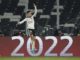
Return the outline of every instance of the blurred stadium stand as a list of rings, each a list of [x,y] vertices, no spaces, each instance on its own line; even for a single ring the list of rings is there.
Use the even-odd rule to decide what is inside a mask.
[[[52,15],[54,14],[51,12],[56,12],[56,8],[55,10],[54,7],[56,4],[56,0],[0,0],[0,35],[10,36],[15,35],[19,32],[25,33],[25,23],[17,27],[16,28],[16,23],[21,20],[25,18],[25,13],[27,10],[31,10],[35,9],[33,7],[33,3],[35,3],[37,5],[38,9],[38,13],[35,19],[36,23],[36,28],[37,26],[36,31],[37,31],[36,34],[37,35],[41,36],[40,35],[46,36],[44,35],[51,35],[51,36],[55,35],[59,35],[60,30],[62,33],[65,33],[64,35],[69,34],[74,35],[78,35],[80,31],[79,32],[80,28],[79,25],[80,27],[80,0],[60,0],[59,4],[63,6],[63,8],[64,9],[60,10],[60,29],[57,29],[56,26],[56,15]],[[70,24],[74,24],[74,27],[71,26],[70,28],[70,26],[68,27],[65,26],[65,24],[70,25]]]

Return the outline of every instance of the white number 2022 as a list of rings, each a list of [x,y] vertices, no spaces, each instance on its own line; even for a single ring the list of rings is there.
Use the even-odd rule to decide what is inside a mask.
[[[48,48],[48,50],[45,52],[44,56],[58,56],[58,54],[57,53],[50,53],[51,51],[54,50],[54,49],[58,43],[58,41],[57,38],[55,36],[46,36],[45,39],[47,43],[47,40],[52,40],[53,41],[53,44]],[[27,47],[27,51],[28,51],[28,53],[30,56],[38,56],[41,55],[42,52],[43,50],[43,42],[40,37],[36,36],[36,38],[35,39],[38,40],[38,43],[39,43],[39,48],[37,53],[33,54],[30,49],[30,42],[31,42],[30,38],[28,39],[28,41],[27,41],[27,46],[26,47]],[[65,48],[60,52],[60,56],[73,56],[73,54],[72,53],[66,53],[72,45],[73,43],[73,39],[70,36],[62,36],[60,37],[61,40],[67,40],[69,41]],[[19,45],[13,50],[13,52],[11,53],[11,56],[24,56],[24,53],[17,53],[21,48],[23,46],[24,43],[24,40],[23,37],[20,36],[14,36],[12,37],[12,40],[16,40],[16,39],[20,41]],[[45,44],[45,43],[44,43]],[[46,46],[46,45],[45,46]]]

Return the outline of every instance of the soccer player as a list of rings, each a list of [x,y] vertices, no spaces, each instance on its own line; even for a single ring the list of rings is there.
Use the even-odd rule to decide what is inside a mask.
[[[25,19],[24,19],[21,21],[17,23],[18,24],[16,25],[21,24],[25,22],[27,23],[26,26],[27,24],[27,28],[30,32],[31,44],[32,48],[32,52],[35,52],[35,24],[34,17],[36,16],[37,12],[37,8],[35,4],[34,5],[35,11],[33,15],[32,12],[33,11],[27,11],[25,15],[26,15]]]

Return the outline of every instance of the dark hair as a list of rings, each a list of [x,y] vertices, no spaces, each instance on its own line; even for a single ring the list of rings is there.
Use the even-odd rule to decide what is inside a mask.
[[[27,14],[32,11],[27,11],[26,14]],[[34,14],[32,13],[31,13],[32,15]]]
[[[32,11],[30,11],[25,12],[28,13]]]

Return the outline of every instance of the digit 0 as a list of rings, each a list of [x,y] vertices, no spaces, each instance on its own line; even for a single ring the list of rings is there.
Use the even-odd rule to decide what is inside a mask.
[[[33,54],[31,51],[30,47],[31,39],[31,38],[28,39],[27,44],[27,50],[29,55],[32,56],[37,56],[41,55],[41,54],[43,50],[43,43],[40,37],[36,36],[35,39],[38,40],[39,46],[38,52]]]

